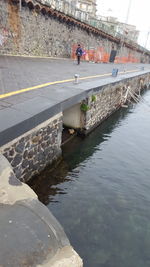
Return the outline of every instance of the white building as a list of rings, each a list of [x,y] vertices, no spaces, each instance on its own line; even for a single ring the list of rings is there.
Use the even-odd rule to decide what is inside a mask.
[[[90,15],[88,16],[95,17],[96,15],[96,10],[97,12],[96,8],[97,4],[96,5],[96,0],[68,0],[70,3],[76,6],[76,8],[80,9],[80,10],[88,13]]]

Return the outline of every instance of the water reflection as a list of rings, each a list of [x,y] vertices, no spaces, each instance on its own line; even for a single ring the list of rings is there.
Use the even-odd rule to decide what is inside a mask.
[[[63,159],[56,168],[52,170],[48,167],[39,175],[37,175],[30,181],[28,183],[32,189],[36,192],[40,201],[46,205],[47,205],[51,202],[57,202],[54,197],[55,195],[60,194],[67,194],[67,188],[63,189],[59,187],[59,184],[70,181],[77,178],[78,174],[78,170],[74,170],[74,171],[70,177],[69,172],[76,168],[79,164],[89,158],[97,149],[102,142],[107,141],[111,133],[115,127],[119,126],[120,122],[125,118],[133,107],[133,105],[127,109],[122,109],[117,112],[105,121],[98,127],[86,138],[76,137],[72,140],[64,145],[62,149],[63,155]]]
[[[50,203],[48,202],[59,202],[55,200],[54,196],[58,194],[65,194],[68,192],[64,189],[60,189],[58,185],[62,183],[64,183],[70,181],[70,179],[71,178],[67,177],[68,170],[68,166],[64,160],[62,160],[58,167],[53,170],[49,170],[51,169],[47,168],[42,172],[40,176],[36,176],[28,183],[36,193],[37,194],[40,201],[46,205]]]
[[[75,168],[83,161],[87,159],[93,155],[97,149],[100,150],[100,144],[106,141],[110,138],[111,134],[115,128],[119,126],[120,124],[133,109],[133,105],[130,105],[129,109],[123,108],[125,109],[121,109],[115,113],[105,121],[98,127],[86,137],[82,139],[83,138],[75,138],[70,142],[63,147],[63,157],[64,159],[67,163],[69,167],[69,171]]]

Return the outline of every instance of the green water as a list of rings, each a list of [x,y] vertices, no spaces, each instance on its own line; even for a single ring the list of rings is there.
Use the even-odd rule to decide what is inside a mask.
[[[52,172],[48,169],[43,172],[36,182],[32,183],[32,187],[38,195],[40,200],[50,209],[62,225],[71,243],[75,249],[83,259],[85,267],[150,267],[150,91],[147,91],[143,97],[144,101],[121,110],[116,113],[88,136],[84,139],[76,138],[66,145],[63,149],[63,160],[56,170]]]

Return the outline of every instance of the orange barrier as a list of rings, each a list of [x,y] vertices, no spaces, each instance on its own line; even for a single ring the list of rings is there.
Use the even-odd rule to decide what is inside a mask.
[[[109,61],[110,54],[105,51],[104,47],[100,47],[89,49],[88,50],[83,47],[85,46],[81,44],[82,49],[84,53],[82,56],[82,60],[87,61],[91,61],[97,63],[108,63]],[[129,52],[128,56],[116,56],[114,63],[130,63],[128,62],[135,63],[139,63],[140,61],[140,60],[132,55],[131,56],[131,52]],[[71,57],[74,61],[76,58],[76,54],[77,44],[73,44],[75,45],[72,45],[71,53]]]

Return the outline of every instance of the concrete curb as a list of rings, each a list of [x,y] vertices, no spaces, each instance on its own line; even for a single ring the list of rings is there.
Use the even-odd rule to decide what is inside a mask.
[[[0,221],[0,266],[10,266],[14,267],[19,266],[35,266],[68,267],[72,266],[79,267],[84,266],[81,259],[71,246],[67,237],[63,229],[59,223],[44,205],[38,201],[37,196],[29,186],[17,180],[7,159],[0,154],[0,182],[1,186],[0,191],[0,210],[1,214]]]

